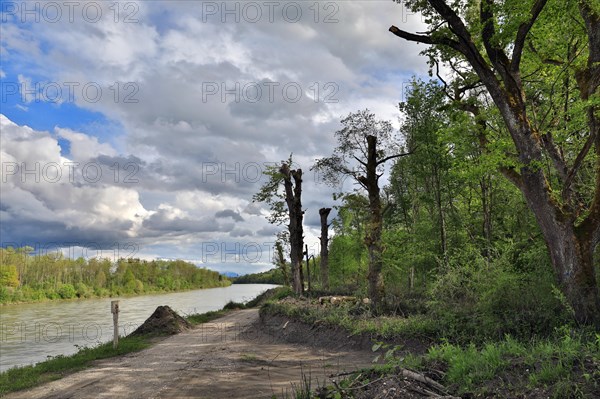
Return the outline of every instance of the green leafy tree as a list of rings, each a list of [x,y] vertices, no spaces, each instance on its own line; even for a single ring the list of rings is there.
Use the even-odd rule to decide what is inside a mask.
[[[4,265],[0,267],[0,286],[15,287],[19,286],[19,279],[17,269],[15,265]]]
[[[393,128],[389,121],[378,120],[368,109],[351,113],[341,121],[343,128],[334,133],[338,143],[331,156],[317,160],[313,168],[319,172],[324,180],[333,186],[337,186],[342,178],[350,177],[356,182],[367,192],[369,209],[369,217],[365,237],[365,242],[369,255],[369,296],[375,309],[379,308],[384,298],[384,283],[382,273],[383,266],[381,237],[383,228],[382,209],[379,180],[383,173],[384,164],[388,161],[409,154],[401,153],[393,138]]]
[[[483,149],[491,149],[499,141],[489,135],[491,128],[508,133],[509,145],[504,148],[505,159],[497,167],[521,192],[534,216],[547,246],[558,283],[573,309],[578,322],[600,325],[600,300],[593,262],[593,253],[600,239],[600,105],[598,89],[600,85],[600,4],[594,0],[582,0],[575,2],[532,0],[520,2],[487,0],[448,3],[444,0],[404,1],[413,11],[422,13],[431,29],[424,34],[409,33],[392,25],[390,32],[404,39],[431,45],[427,52],[432,68],[444,62],[453,72],[452,80],[446,84],[448,96],[479,122],[481,145]],[[499,125],[486,115],[486,100],[492,101],[499,119]]]

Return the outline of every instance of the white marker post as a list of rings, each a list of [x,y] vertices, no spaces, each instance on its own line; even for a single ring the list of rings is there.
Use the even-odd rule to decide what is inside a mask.
[[[119,305],[119,301],[117,300],[115,301],[111,301],[111,311],[113,315],[114,333],[113,343],[113,347],[115,350],[118,346],[119,335],[118,332],[118,321]]]

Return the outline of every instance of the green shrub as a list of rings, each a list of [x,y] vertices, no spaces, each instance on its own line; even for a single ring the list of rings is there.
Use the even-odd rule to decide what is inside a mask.
[[[539,271],[531,272],[519,272],[499,261],[487,267],[455,267],[442,274],[433,286],[431,292],[431,299],[428,305],[430,314],[441,323],[443,335],[454,340],[482,342],[491,339],[500,339],[506,334],[521,338],[527,338],[533,335],[548,335],[557,327],[572,322],[569,310],[555,293],[552,282],[551,273],[543,274]]]
[[[62,284],[58,290],[58,295],[63,299],[70,299],[75,297],[76,295],[76,291],[72,284]]]
[[[76,296],[79,298],[89,298],[93,296],[93,290],[85,284],[80,282],[76,284],[75,288],[76,292]]]
[[[110,296],[110,292],[108,289],[104,288],[96,287],[94,290],[94,295],[100,297],[105,297]]]
[[[51,299],[51,300],[55,299],[59,299],[61,298],[59,294],[52,288],[48,288],[46,289],[45,290],[45,295],[47,299]]]
[[[135,282],[135,286],[134,291],[139,294],[144,292],[144,286],[143,282],[138,279],[136,279]]]
[[[230,301],[222,308],[225,310],[232,310],[243,309],[247,307],[242,303],[234,302],[235,301]]]
[[[0,302],[4,303],[7,302],[11,302],[15,289],[11,287],[1,286],[0,287]]]

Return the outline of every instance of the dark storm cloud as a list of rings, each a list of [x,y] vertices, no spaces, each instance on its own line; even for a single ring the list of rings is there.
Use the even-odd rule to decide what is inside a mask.
[[[69,226],[58,221],[46,221],[21,219],[17,221],[13,220],[3,220],[0,230],[2,238],[1,246],[14,246],[19,247],[30,246],[35,249],[41,248],[47,251],[58,249],[64,247],[82,247],[94,249],[113,249],[137,242],[125,233],[131,226],[131,222],[122,222],[99,226],[95,228],[73,226]]]

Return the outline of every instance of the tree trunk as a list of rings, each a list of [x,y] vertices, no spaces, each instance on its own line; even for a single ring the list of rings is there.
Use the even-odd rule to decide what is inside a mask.
[[[434,166],[433,170],[434,180],[434,187],[435,193],[434,193],[438,216],[438,220],[440,232],[440,248],[443,261],[443,265],[445,268],[448,266],[447,245],[447,236],[445,218],[442,202],[441,177],[438,168]]]
[[[569,226],[563,226],[551,234],[547,234],[548,238],[546,240],[559,284],[562,290],[573,309],[575,318],[579,324],[599,324],[598,310],[600,305],[593,262],[593,245],[589,239],[575,231]]]
[[[322,208],[319,210],[321,227],[320,246],[320,261],[321,283],[324,290],[329,290],[329,273],[328,256],[329,258],[328,243],[329,240],[328,235],[328,223],[327,221],[331,208]]]
[[[311,292],[311,281],[310,266],[309,259],[310,261],[308,250],[308,245],[305,245],[305,249],[304,253],[306,261],[307,279],[307,291],[310,292]]]
[[[377,137],[370,135],[367,138],[367,150],[366,177],[362,177],[361,182],[367,189],[368,193],[370,214],[370,219],[365,240],[368,251],[369,261],[369,267],[368,278],[369,286],[368,290],[372,306],[375,310],[380,310],[384,296],[384,283],[382,275],[382,246],[381,242],[382,228],[382,217],[380,193],[378,182],[379,177],[377,173]]]
[[[290,281],[284,256],[283,251],[283,246],[281,242],[277,241],[275,244],[277,255],[276,253],[277,258],[276,262],[282,273],[284,283],[285,287],[290,285]]]
[[[289,215],[290,251],[292,282],[292,286],[295,293],[301,295],[304,289],[302,268],[303,242],[303,214],[301,202],[302,180],[302,169],[290,170],[288,165],[284,163],[280,169],[280,171],[284,177],[285,199],[288,207]]]
[[[492,215],[491,211],[492,207],[492,189],[493,189],[490,176],[487,174],[480,179],[481,199],[482,203],[483,225],[483,235],[485,243],[484,254],[488,267],[490,264],[492,255],[491,251],[492,243]]]

